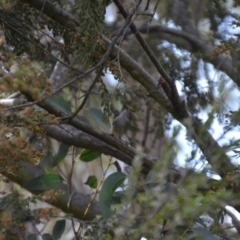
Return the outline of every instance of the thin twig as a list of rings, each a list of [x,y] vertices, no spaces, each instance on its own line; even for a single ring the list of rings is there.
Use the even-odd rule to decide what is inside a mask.
[[[155,15],[158,5],[160,1],[161,0],[158,0],[156,4],[155,5],[153,12],[153,17]]]
[[[145,7],[144,11],[147,11],[149,6],[150,0],[148,0]]]
[[[82,109],[86,103],[96,83],[97,83],[98,79],[100,76],[102,72],[103,67],[101,67],[101,70],[99,70],[94,80],[90,86],[82,102],[75,112],[70,116],[69,115],[68,120],[70,120],[74,118]]]
[[[112,164],[112,157],[111,157],[108,165],[104,173],[103,172],[103,176],[99,184],[98,183],[98,188],[97,186],[95,193],[94,191],[94,195],[93,195],[91,200],[88,205],[84,213],[84,217],[86,215],[88,211],[91,206],[93,201],[95,200],[96,196],[99,191],[99,190],[103,183],[105,179],[105,176],[108,170]]]
[[[146,115],[146,121],[145,125],[143,138],[142,142],[142,146],[145,147],[148,135],[149,129],[149,125],[150,115],[151,107],[149,106],[147,106]]]
[[[69,194],[71,194],[72,190],[72,180],[73,172],[75,161],[75,148],[76,147],[72,146],[72,163],[70,172],[69,177]]]
[[[73,145],[72,147],[72,163],[70,172],[68,180],[69,182],[69,194],[71,197],[72,193],[72,181],[73,171],[75,163],[75,149],[76,149]],[[75,236],[77,237],[77,232],[75,228],[75,223],[73,217],[71,217],[71,223],[73,230]],[[71,213],[71,200],[70,198],[69,205],[69,209]]]

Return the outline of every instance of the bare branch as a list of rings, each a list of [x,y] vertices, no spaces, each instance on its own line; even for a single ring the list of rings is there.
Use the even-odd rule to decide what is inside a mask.
[[[0,99],[0,105],[7,106],[15,106],[23,103],[27,101],[25,99],[13,98],[11,99]]]

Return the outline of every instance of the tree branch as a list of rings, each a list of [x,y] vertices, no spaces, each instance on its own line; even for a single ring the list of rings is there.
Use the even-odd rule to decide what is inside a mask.
[[[215,68],[220,70],[225,73],[240,87],[240,77],[238,69],[239,61],[233,62],[235,58],[236,53],[232,53],[233,57],[231,57],[225,54],[220,54],[216,57],[210,55],[213,53],[215,48],[214,46],[201,39],[199,35],[195,35],[181,30],[174,29],[156,24],[150,25],[146,25],[138,24],[138,31],[142,33],[154,34],[154,37],[157,37],[161,39],[166,40],[177,45],[178,47],[194,53],[200,53],[198,52],[204,53],[200,55],[198,54],[195,55],[196,58],[201,58],[206,61],[212,63],[215,67]],[[132,33],[129,29],[124,35],[127,36]],[[119,30],[112,31],[112,36],[114,36]]]
[[[138,64],[135,60],[134,60],[126,53],[117,46],[115,46],[116,54],[120,54],[120,60],[121,64],[137,82],[139,82],[145,89],[149,91],[149,95],[157,102],[166,108],[181,124],[185,126],[188,134],[193,138],[195,142],[201,150],[206,158],[208,162],[217,173],[222,177],[226,174],[226,172],[234,167],[232,164],[230,159],[225,152],[219,145],[201,122],[197,118],[193,116],[188,112],[186,117],[182,120],[182,115],[174,109],[169,106],[161,91],[158,87],[157,82],[142,68]],[[104,40],[107,41],[107,39]]]
[[[159,81],[159,82],[163,89],[169,100],[177,111],[181,109],[182,107],[181,100],[180,98],[174,82],[172,78],[168,75],[164,68],[161,65],[155,56],[153,52],[149,47],[145,40],[144,39],[138,31],[138,30],[134,23],[133,22],[130,24],[130,28],[132,32],[136,37],[141,46],[144,50],[151,61],[158,71],[162,76],[162,81]],[[113,2],[114,2],[125,19],[128,18],[128,14],[119,0],[113,0]]]
[[[55,206],[63,211],[67,213],[71,213],[75,218],[83,220],[91,220],[97,216],[101,214],[98,202],[94,201],[92,203],[89,210],[84,217],[84,213],[88,205],[91,200],[91,196],[85,195],[79,192],[75,192],[70,198],[69,191],[67,185],[62,184],[55,190],[59,190],[62,192],[57,197],[57,201],[54,201],[50,198],[43,199],[50,204]],[[9,172],[3,172],[3,174],[13,181],[17,183],[22,186],[25,183],[33,178],[37,177],[45,173],[42,170],[35,166],[32,166],[26,163],[22,163],[22,165],[18,172],[13,173]],[[36,191],[32,190],[31,192],[34,194],[42,194],[46,191],[40,190]],[[68,205],[69,199],[70,200],[71,212],[69,209]]]
[[[45,14],[63,26],[67,28],[65,29],[70,29],[74,30],[78,24],[74,19],[71,14],[61,9],[61,8],[47,0],[19,0],[20,3],[26,3],[30,6],[36,9]]]
[[[227,213],[232,219],[232,223],[233,225],[236,229],[240,237],[240,222],[236,215],[227,208],[225,208],[225,209]]]
[[[135,149],[129,146],[123,142],[110,135],[93,128],[90,126],[76,119],[72,119],[67,122],[73,127],[66,125],[61,126],[64,131],[59,131],[60,129],[53,131],[54,127],[53,125],[49,130],[47,125],[45,126],[46,132],[47,130],[49,136],[58,140],[77,147],[91,147],[91,149],[102,152],[104,154],[113,156],[131,166],[132,160],[137,153]],[[48,112],[56,116],[65,118],[67,115],[59,111],[56,107],[52,105],[48,102],[41,102],[37,105],[42,108]],[[147,155],[143,154],[143,159],[142,172],[147,173],[152,168],[153,164],[157,159]],[[32,97],[25,93],[22,93],[30,100],[32,100]],[[77,129],[81,130],[83,133],[75,131]],[[95,140],[100,139],[97,141]],[[81,134],[81,136],[78,135]]]
[[[115,44],[114,49],[119,52],[123,60],[120,62],[123,66],[134,78],[136,80],[145,87],[145,89],[149,91],[150,95],[160,104],[164,103],[164,106],[172,113],[174,117],[178,120],[185,126],[188,131],[190,135],[195,141],[205,156],[207,160],[214,170],[223,177],[227,171],[233,167],[229,158],[213,137],[209,133],[205,128],[202,123],[188,113],[185,106],[182,102],[181,107],[178,105],[178,109],[171,107],[159,88],[157,82],[143,69],[141,69],[141,72],[136,72],[136,69],[139,69],[138,65],[135,61],[119,48]],[[114,138],[108,137],[104,134],[102,134],[94,129],[88,126],[83,126],[81,122],[76,123],[73,119],[70,124],[73,126],[77,127],[81,130],[96,137],[117,148],[122,147]],[[63,13],[64,11],[58,8],[51,8],[51,13],[49,16],[49,8],[45,8],[39,3],[43,0],[33,0],[32,2],[38,2],[38,4],[35,3],[34,5],[37,9],[41,10],[50,17],[57,21],[58,19],[57,17],[52,15],[53,11],[56,14],[61,14],[61,16],[69,17],[66,22],[74,22],[72,16],[67,13]],[[169,76],[163,70],[163,77],[168,78]],[[134,151],[124,152],[133,156]],[[75,27],[71,24],[69,25],[74,31],[76,26],[75,22]],[[29,0],[24,0],[24,2],[29,2]],[[219,156],[215,156],[216,152]],[[64,23],[63,26],[67,26]],[[193,126],[190,129],[189,126]],[[59,23],[63,22],[61,20]],[[179,99],[176,101],[180,101]],[[48,111],[50,112],[50,108]]]

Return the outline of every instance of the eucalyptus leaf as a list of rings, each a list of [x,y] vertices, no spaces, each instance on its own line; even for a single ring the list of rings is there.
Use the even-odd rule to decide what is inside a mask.
[[[50,234],[46,233],[42,235],[42,239],[45,240],[55,240]]]
[[[61,177],[57,174],[53,173],[49,173],[42,175],[38,177],[32,179],[24,184],[23,183],[23,187],[29,190],[45,190],[54,189],[59,186],[62,182],[63,181]]]
[[[53,167],[59,164],[66,156],[69,150],[70,147],[71,146],[64,143],[61,143],[58,150],[57,154],[54,156],[53,163]]]
[[[85,185],[87,185],[92,188],[95,189],[96,189],[98,185],[98,181],[96,177],[97,176],[89,176],[86,182],[85,181]]]
[[[85,162],[89,162],[92,161],[101,156],[101,153],[93,150],[85,149],[81,152],[79,159]]]
[[[100,192],[99,198],[100,208],[104,219],[109,219],[107,218],[111,217],[111,205],[113,201],[113,196],[115,191],[124,181],[126,177],[127,176],[123,173],[119,172],[115,172],[107,177],[107,178],[104,182]]]
[[[65,100],[61,97],[55,96],[53,96],[47,100],[49,102],[56,107],[61,111],[65,113],[66,113],[70,114],[71,112],[71,107],[70,103]]]
[[[53,229],[53,230],[52,237],[53,235],[54,240],[56,240],[60,239],[65,229],[66,224],[66,220],[64,219],[62,220],[58,220],[55,225]]]
[[[90,114],[90,115],[96,123],[100,125],[106,132],[110,133],[110,124],[105,123],[104,120],[104,116],[102,111],[98,109],[92,108],[92,110],[91,108],[89,112]]]

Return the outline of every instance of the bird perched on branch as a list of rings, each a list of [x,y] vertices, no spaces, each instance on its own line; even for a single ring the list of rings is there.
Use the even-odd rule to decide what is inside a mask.
[[[118,116],[113,120],[112,125],[111,134],[115,136],[116,136],[121,139],[122,135],[127,131],[129,127],[131,122],[131,118],[132,118],[130,110],[127,108],[121,112],[119,116]]]

